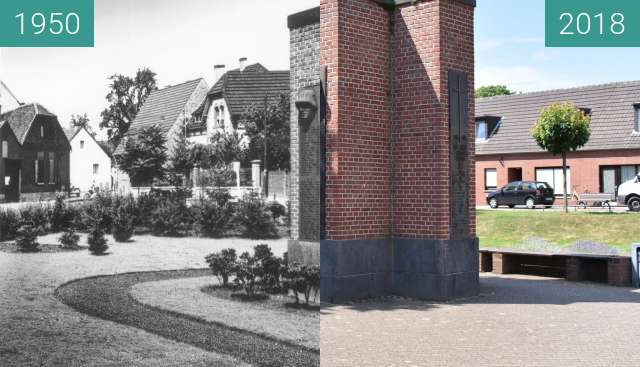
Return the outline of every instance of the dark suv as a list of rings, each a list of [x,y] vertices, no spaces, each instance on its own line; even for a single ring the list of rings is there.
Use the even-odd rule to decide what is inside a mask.
[[[490,207],[495,209],[502,205],[512,208],[518,205],[524,205],[531,210],[537,205],[543,205],[548,208],[552,206],[555,200],[554,189],[549,186],[546,182],[521,181],[512,182],[500,189],[487,195],[487,203]]]

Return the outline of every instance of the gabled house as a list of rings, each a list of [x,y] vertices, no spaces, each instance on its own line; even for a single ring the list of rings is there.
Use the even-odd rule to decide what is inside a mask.
[[[80,189],[81,192],[86,192],[95,187],[103,189],[111,189],[112,185],[112,178],[111,174],[112,162],[109,152],[95,138],[85,127],[79,127],[70,131],[67,135],[71,146],[70,161],[70,186]]]
[[[40,104],[31,103],[0,114],[0,142],[1,146],[0,173],[2,180],[0,187],[0,202],[34,201],[54,198],[56,192],[69,190],[69,164],[70,144],[56,116]]]
[[[531,129],[538,118],[542,108],[556,102],[570,102],[591,116],[591,138],[583,148],[568,155],[568,194],[589,192],[594,193],[613,193],[621,183],[633,178],[640,172],[640,81],[634,81],[574,88],[476,99],[476,204],[486,205],[486,193],[514,181],[529,180],[545,181],[553,186],[557,195],[563,195],[562,160],[542,150],[531,137]]]
[[[136,136],[142,129],[156,125],[161,128],[167,140],[167,147],[169,154],[172,150],[176,135],[185,133],[184,129],[186,121],[190,119],[193,113],[203,102],[206,97],[209,87],[205,79],[201,78],[170,86],[152,92],[148,97],[130,127],[123,140],[114,151],[114,157],[123,153],[126,140]],[[116,169],[113,173],[114,179],[114,189],[121,191],[126,191],[130,189],[129,179],[125,173]]]
[[[187,125],[187,135],[190,141],[202,144],[207,144],[211,136],[220,131],[237,131],[240,135],[244,134],[244,125],[242,117],[249,107],[256,105],[262,105],[266,96],[271,104],[279,95],[288,95],[290,91],[290,71],[270,71],[259,63],[246,66],[247,58],[241,58],[239,68],[224,73],[224,65],[217,65],[215,69],[217,75],[222,74],[208,92],[205,100],[193,114],[194,119]]]

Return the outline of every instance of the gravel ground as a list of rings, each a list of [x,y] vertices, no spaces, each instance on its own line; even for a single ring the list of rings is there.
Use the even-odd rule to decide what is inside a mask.
[[[139,303],[130,296],[130,289],[135,284],[190,277],[201,277],[209,272],[208,268],[199,270],[188,270],[121,274],[109,276],[93,277],[78,280],[67,283],[56,290],[56,296],[65,303],[84,313],[123,324],[133,326],[173,340],[190,344],[203,349],[229,355],[256,366],[272,367],[319,366],[319,353],[296,345],[235,328],[216,322],[207,322],[183,313],[163,310]]]
[[[481,275],[481,296],[452,303],[429,303],[397,299],[323,308],[321,318],[321,358],[323,367],[348,366],[472,366],[476,367],[525,366],[640,366],[638,343],[640,339],[640,291],[597,284],[567,282],[563,280],[525,276],[509,276]]]
[[[233,366],[241,364],[233,358],[169,340],[141,330],[84,315],[59,302],[54,296],[54,290],[64,283],[78,278],[127,272],[198,268],[206,266],[204,255],[224,248],[233,247],[240,251],[250,250],[258,242],[269,242],[275,254],[280,255],[286,250],[286,239],[263,241],[233,239],[219,240],[184,238],[176,239],[137,236],[132,243],[116,244],[110,239],[110,255],[98,257],[89,255],[88,251],[32,254],[16,254],[0,253],[0,366],[213,366]],[[56,243],[58,234],[39,239],[39,243]],[[84,236],[80,244],[86,244]]]
[[[208,321],[220,323],[235,328],[252,332],[306,347],[313,350],[319,351],[319,327],[320,323],[319,312],[308,311],[284,308],[284,301],[279,308],[266,306],[258,302],[241,302],[219,298],[202,292],[201,288],[219,283],[216,277],[208,276],[206,277],[177,279],[140,283],[133,286],[130,293],[134,299],[141,303],[165,310],[182,313]]]

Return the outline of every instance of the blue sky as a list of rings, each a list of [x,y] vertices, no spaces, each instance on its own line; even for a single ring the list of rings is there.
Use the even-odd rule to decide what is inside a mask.
[[[476,41],[476,86],[491,84],[505,84],[512,90],[524,92],[604,83],[617,81],[640,80],[640,70],[637,66],[640,60],[640,48],[544,48],[544,0],[478,0],[475,29]]]

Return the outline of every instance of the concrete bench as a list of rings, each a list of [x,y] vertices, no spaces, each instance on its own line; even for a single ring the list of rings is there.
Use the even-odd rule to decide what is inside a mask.
[[[576,253],[559,254],[528,252],[512,250],[480,250],[480,272],[492,272],[496,274],[523,274],[565,278],[570,281],[589,281],[605,283],[615,286],[630,286],[632,282],[632,271],[631,258],[622,256],[582,254]]]

